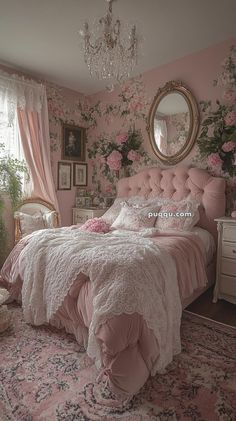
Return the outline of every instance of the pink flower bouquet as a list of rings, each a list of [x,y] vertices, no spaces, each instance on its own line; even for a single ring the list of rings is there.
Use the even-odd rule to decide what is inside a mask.
[[[105,233],[109,232],[110,228],[110,224],[109,226],[102,218],[98,218],[97,217],[90,219],[84,224],[79,228],[79,230],[92,232],[101,233]]]

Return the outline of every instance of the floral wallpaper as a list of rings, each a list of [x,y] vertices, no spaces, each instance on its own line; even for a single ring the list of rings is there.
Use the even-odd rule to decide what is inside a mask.
[[[202,121],[200,134],[197,141],[198,147],[198,155],[201,160],[205,160],[208,169],[213,175],[225,177],[227,185],[227,199],[226,212],[229,216],[232,209],[236,209],[236,45],[232,45],[228,54],[221,64],[221,71],[213,82],[213,86],[221,88],[221,98],[217,99],[215,103],[210,100],[200,102],[203,117]]]
[[[213,47],[148,72],[129,80],[121,86],[115,87],[113,92],[103,91],[88,97],[76,92],[50,84],[47,87],[50,127],[50,138],[54,178],[56,184],[57,176],[57,163],[61,158],[61,148],[62,122],[81,126],[87,129],[87,141],[88,183],[90,189],[108,195],[115,194],[115,186],[118,178],[126,175],[126,168],[114,169],[117,165],[118,153],[115,161],[111,162],[110,171],[107,171],[105,153],[101,154],[99,149],[102,144],[116,143],[120,136],[125,136],[132,131],[139,132],[141,141],[140,150],[134,151],[139,153],[139,159],[134,159],[128,169],[130,174],[134,174],[147,166],[152,166],[160,164],[152,149],[147,131],[148,114],[153,100],[159,87],[163,86],[169,80],[182,80],[192,91],[199,104],[201,100],[215,99],[222,94],[219,86],[213,87],[212,80],[217,74],[217,68],[220,69],[220,63],[226,56],[231,44],[227,41],[218,46]],[[71,193],[58,191],[58,197],[62,207],[62,213],[71,215],[71,208],[74,203],[76,188],[72,188]],[[191,153],[182,163],[187,164],[192,163],[197,166],[207,167],[207,163],[198,157],[196,145]],[[71,216],[64,218],[69,225]]]
[[[114,143],[121,136],[134,131],[139,133],[141,142],[139,150],[132,149],[139,157],[131,152],[132,161],[128,168],[131,175],[146,166],[152,166],[160,164],[152,149],[146,127],[149,111],[153,100],[159,88],[171,80],[181,80],[190,88],[198,103],[202,101],[215,102],[218,98],[222,101],[231,101],[235,96],[235,91],[231,89],[229,82],[229,67],[228,55],[231,45],[236,45],[236,38],[221,43],[146,72],[128,81],[119,87],[115,87],[113,92],[104,91],[89,96],[46,82],[48,101],[50,136],[51,158],[54,181],[57,190],[57,162],[61,161],[62,123],[73,124],[87,128],[87,153],[89,189],[109,194],[114,194],[117,178],[125,175],[125,169],[104,171],[104,157],[96,153],[96,144],[103,140]],[[72,224],[72,214],[71,210],[75,202],[76,188],[72,186],[71,191],[57,191],[58,199],[62,216],[62,225],[68,225]],[[199,157],[197,144],[182,163],[187,164],[192,163],[197,166],[207,167],[207,161]],[[224,146],[225,154],[232,152],[231,145]],[[231,176],[231,190],[235,191],[235,182]],[[10,74],[18,71],[4,67]],[[94,151],[89,159],[88,150]],[[217,77],[214,87],[211,81]],[[202,108],[202,117],[204,120],[204,113]],[[221,61],[224,66],[220,69]],[[117,165],[113,160],[112,166]],[[226,88],[221,90],[223,84]],[[24,76],[30,77],[29,73]],[[236,118],[233,113],[232,119]]]
[[[110,193],[115,194],[115,186],[118,178],[134,174],[147,166],[151,166],[156,164],[157,160],[150,157],[144,145],[144,137],[146,130],[148,113],[152,99],[147,97],[145,86],[142,75],[127,81],[119,88],[119,87],[104,100],[99,103],[98,108],[101,112],[97,114],[97,122],[96,127],[90,128],[88,137],[89,163],[92,170],[90,181],[94,188],[106,194]],[[115,144],[127,144],[126,150],[130,161],[129,165],[125,165],[125,161],[121,156],[119,147],[115,147]],[[134,148],[130,142],[130,133],[138,133],[140,141],[140,147]],[[109,155],[109,148],[113,141],[114,149]],[[103,158],[108,154],[107,161]],[[101,150],[101,144],[106,148]],[[119,164],[122,159],[122,164],[121,169]],[[92,103],[94,98],[91,98]]]

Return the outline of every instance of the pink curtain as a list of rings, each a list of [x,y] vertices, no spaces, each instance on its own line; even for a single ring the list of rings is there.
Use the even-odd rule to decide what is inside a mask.
[[[54,205],[55,209],[59,212],[58,203],[52,175],[50,157],[49,133],[47,109],[43,106],[41,112],[17,109],[19,126],[25,158],[30,170],[32,181],[33,189],[31,193],[31,197],[38,197],[49,202]]]

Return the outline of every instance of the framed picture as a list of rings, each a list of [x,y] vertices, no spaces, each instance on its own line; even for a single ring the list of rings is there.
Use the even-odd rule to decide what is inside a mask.
[[[71,163],[58,162],[58,190],[71,190]]]
[[[63,124],[62,131],[62,159],[67,160],[80,161],[84,161],[85,159],[85,128],[78,127],[73,125]]]
[[[74,186],[87,186],[87,163],[74,163],[73,166],[73,182]]]

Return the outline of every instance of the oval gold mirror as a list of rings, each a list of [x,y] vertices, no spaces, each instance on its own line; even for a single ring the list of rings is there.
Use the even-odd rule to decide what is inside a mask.
[[[184,159],[190,152],[195,142],[199,127],[199,112],[196,100],[188,88],[179,81],[169,81],[164,87],[159,89],[155,97],[150,110],[148,120],[148,130],[152,147],[154,152],[163,163],[173,165]]]

